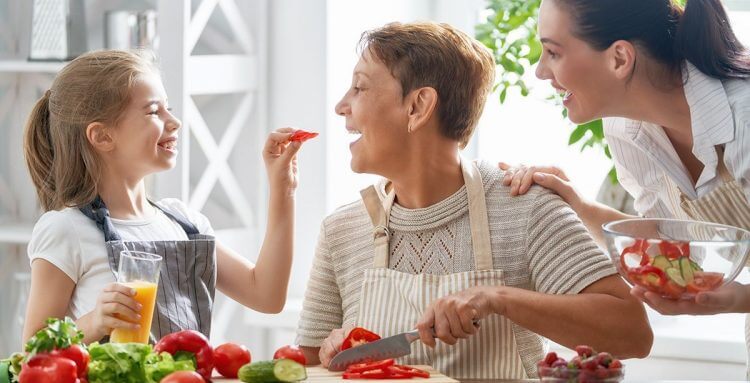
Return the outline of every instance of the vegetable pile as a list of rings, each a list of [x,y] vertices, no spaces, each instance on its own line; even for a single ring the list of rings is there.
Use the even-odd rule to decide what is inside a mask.
[[[697,263],[690,258],[689,244],[663,240],[658,243],[658,254],[651,257],[648,253],[650,242],[644,239],[638,239],[634,244],[623,249],[620,258],[620,265],[628,280],[632,283],[657,293],[664,297],[676,299],[703,291],[709,291],[721,286],[725,274],[705,271]]]

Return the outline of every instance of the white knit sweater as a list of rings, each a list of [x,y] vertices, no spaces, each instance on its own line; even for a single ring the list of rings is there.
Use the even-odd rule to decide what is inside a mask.
[[[502,172],[491,164],[480,161],[479,166],[485,188],[494,268],[504,270],[505,285],[552,294],[575,294],[597,280],[616,273],[615,268],[594,242],[572,209],[556,195],[540,187],[534,187],[524,196],[511,197],[508,187],[502,185]],[[372,267],[374,258],[372,224],[361,200],[339,208],[323,222],[297,333],[297,343],[303,346],[318,347],[331,331],[345,324],[355,324],[359,307],[363,270]],[[394,203],[388,225],[391,231],[389,268],[403,272],[436,274],[440,275],[474,270],[466,188],[462,187],[450,197],[432,206],[421,209],[407,209]],[[525,369],[530,376],[536,376],[535,363],[544,357],[545,343],[542,337],[514,324],[514,333]],[[383,199],[385,182],[380,182],[378,189]]]

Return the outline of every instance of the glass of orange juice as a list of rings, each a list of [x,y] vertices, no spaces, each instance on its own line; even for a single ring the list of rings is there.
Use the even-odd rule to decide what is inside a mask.
[[[113,330],[110,335],[110,342],[123,343],[135,342],[140,343],[148,343],[155,306],[160,269],[162,261],[162,256],[145,252],[127,251],[121,251],[118,268],[118,282],[134,289],[136,293],[134,299],[142,305],[140,313],[139,329],[126,329],[118,328]]]

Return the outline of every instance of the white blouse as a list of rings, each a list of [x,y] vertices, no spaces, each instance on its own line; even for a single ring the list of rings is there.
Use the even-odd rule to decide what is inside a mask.
[[[614,160],[620,184],[635,198],[635,208],[638,213],[646,217],[684,218],[669,205],[666,177],[670,178],[690,200],[704,196],[723,182],[717,171],[718,159],[715,146],[725,144],[724,160],[728,170],[741,185],[750,201],[750,80],[718,80],[703,74],[689,62],[683,74],[686,98],[690,108],[693,136],[693,153],[705,166],[697,182],[693,183],[689,174],[662,128],[651,123],[620,118],[609,118],[604,120],[604,132]]]

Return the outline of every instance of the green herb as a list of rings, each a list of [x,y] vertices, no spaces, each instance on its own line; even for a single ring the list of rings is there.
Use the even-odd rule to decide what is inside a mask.
[[[25,351],[27,352],[26,361],[38,353],[49,352],[55,349],[64,349],[69,347],[74,344],[82,345],[83,333],[77,329],[75,322],[70,317],[65,317],[64,319],[52,318],[47,319],[47,326],[39,331],[29,339],[25,346]]]

